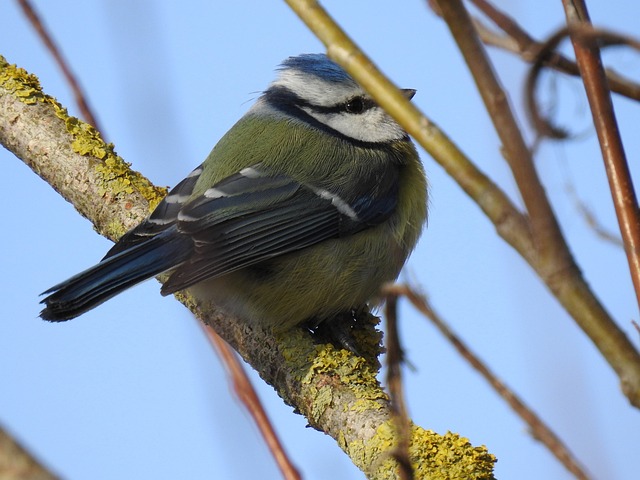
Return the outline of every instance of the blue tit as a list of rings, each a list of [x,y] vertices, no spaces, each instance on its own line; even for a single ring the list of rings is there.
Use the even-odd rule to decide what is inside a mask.
[[[382,284],[395,280],[419,237],[427,216],[427,182],[417,151],[406,133],[341,67],[322,54],[304,54],[284,60],[275,79],[246,113],[220,140],[203,163],[176,185],[146,220],[123,236],[98,264],[47,290],[41,317],[52,322],[73,319],[139,282],[164,273],[167,278],[160,290],[163,296],[187,289],[200,302],[211,302],[236,317],[281,331],[309,321],[315,324],[363,306],[378,293]],[[415,90],[402,90],[407,98],[412,98]]]

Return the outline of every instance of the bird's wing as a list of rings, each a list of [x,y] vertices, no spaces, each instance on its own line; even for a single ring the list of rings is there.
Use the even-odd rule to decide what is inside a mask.
[[[271,174],[258,164],[245,169],[223,180],[182,206],[175,221],[179,233],[193,238],[194,250],[190,258],[179,266],[162,288],[162,293],[166,295],[188,287],[205,279],[221,275],[265,260],[310,246],[327,239],[350,235],[382,222],[390,216],[397,202],[396,178],[386,178],[366,188],[363,182],[350,193],[351,200],[325,189],[299,182],[286,175]]]
[[[114,246],[108,251],[103,260],[113,256],[153,237],[168,229],[175,224],[178,214],[185,203],[192,195],[197,182],[203,170],[203,166],[201,165],[196,168],[173,188],[169,192],[165,198],[161,201],[149,217],[137,226],[122,236]]]

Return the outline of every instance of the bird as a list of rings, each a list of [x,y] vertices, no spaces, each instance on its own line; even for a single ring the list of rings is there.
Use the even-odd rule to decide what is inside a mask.
[[[383,284],[395,280],[419,238],[427,219],[427,179],[415,146],[404,129],[385,112],[343,68],[323,54],[302,54],[285,59],[278,68],[276,77],[235,125],[221,138],[204,161],[175,186],[148,217],[122,237],[97,264],[43,292],[41,318],[55,323],[75,318],[142,281],[164,274],[161,294],[166,296],[184,290],[245,322],[281,332],[299,325],[318,325],[331,318],[352,312],[376,298]],[[416,90],[402,89],[403,96],[412,100]]]

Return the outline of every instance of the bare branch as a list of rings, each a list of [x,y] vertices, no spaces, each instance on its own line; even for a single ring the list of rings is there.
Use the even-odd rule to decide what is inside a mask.
[[[575,268],[546,195],[534,166],[531,154],[526,144],[509,103],[507,94],[503,90],[486,53],[476,34],[469,15],[461,0],[438,1],[443,18],[447,23],[465,59],[502,143],[504,155],[510,167],[529,214],[532,235],[540,256],[544,258],[545,265],[543,275],[548,276],[553,275],[555,271]]]
[[[569,449],[542,419],[504,383],[493,373],[490,369],[453,331],[442,318],[433,308],[425,296],[418,293],[408,285],[392,285],[387,292],[405,296],[414,306],[418,310],[434,324],[440,332],[453,346],[458,352],[491,386],[496,392],[528,426],[533,437],[542,443],[557,459],[563,466],[577,478],[583,480],[588,480],[589,477],[579,464]]]
[[[540,45],[540,49],[527,77],[525,89],[525,98],[527,109],[531,122],[540,135],[555,139],[562,139],[567,138],[568,134],[565,129],[554,126],[550,119],[545,118],[541,113],[536,100],[536,93],[539,77],[543,67],[548,63],[549,58],[556,56],[555,50],[561,41],[571,35],[578,36],[586,42],[597,44],[600,48],[624,45],[640,51],[640,43],[633,38],[603,29],[596,29],[586,25],[575,25],[562,28],[548,38],[549,39]]]
[[[537,61],[540,57],[540,51],[545,48],[544,44],[535,40],[512,18],[486,0],[471,0],[474,4],[504,32],[505,36],[499,36],[478,20],[474,20],[478,33],[485,44],[495,46],[517,54],[524,60],[530,63]],[[640,100],[640,84],[623,77],[611,69],[606,71],[608,82],[612,91],[632,99]],[[544,66],[575,76],[580,76],[578,67],[576,63],[557,52],[550,52],[543,60]]]
[[[438,4],[475,78],[481,94],[503,143],[506,156],[526,205],[530,218],[531,232],[526,232],[526,238],[532,243],[532,249],[520,250],[514,239],[498,229],[499,233],[520,252],[583,330],[591,339],[621,379],[622,390],[634,406],[640,407],[640,354],[597,299],[587,284],[569,252],[543,188],[536,173],[532,160],[508,104],[506,95],[502,90],[474,29],[469,16],[460,0],[439,1]],[[439,163],[444,161],[434,154]],[[421,143],[431,154],[432,150]],[[497,219],[490,217],[495,224]],[[452,174],[459,183],[457,175]]]
[[[76,77],[50,34],[29,0],[17,0],[26,16],[51,54],[58,65],[71,88],[80,111],[85,120],[104,136],[104,131],[100,126],[97,119],[92,110]]]
[[[230,377],[230,381],[237,396],[250,414],[275,460],[285,480],[300,480],[300,474],[289,458],[276,433],[269,419],[255,390],[233,350],[211,327],[198,322],[207,337],[225,366]]]
[[[409,452],[411,433],[411,427],[404,397],[401,372],[404,355],[400,343],[397,325],[397,296],[392,291],[386,294],[385,315],[387,322],[387,333],[386,337],[387,353],[387,363],[388,367],[387,378],[393,418],[398,435],[398,442],[394,456],[398,463],[400,480],[413,480],[414,472],[410,461]]]
[[[582,216],[587,224],[594,232],[600,238],[618,247],[624,248],[622,240],[619,236],[608,230],[602,225],[591,210],[587,205],[584,200],[580,198],[571,183],[566,183],[566,190],[573,200],[577,210]]]
[[[571,28],[570,33],[576,57],[583,79],[588,100],[591,107],[593,121],[599,141],[612,196],[635,290],[637,299],[640,306],[640,213],[633,183],[631,178],[606,79],[597,42],[586,40],[584,35],[576,28]],[[568,25],[572,27],[591,26],[586,5],[583,0],[563,0]]]

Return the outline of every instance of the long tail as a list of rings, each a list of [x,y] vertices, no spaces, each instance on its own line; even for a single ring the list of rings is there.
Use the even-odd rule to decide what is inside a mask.
[[[114,255],[106,258],[94,266],[47,290],[42,294],[51,294],[40,302],[46,306],[40,314],[43,319],[56,322],[68,320],[80,315],[127,289],[145,280],[175,267],[185,261],[191,253],[193,245],[191,238],[171,232],[166,232]]]

